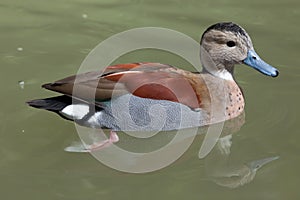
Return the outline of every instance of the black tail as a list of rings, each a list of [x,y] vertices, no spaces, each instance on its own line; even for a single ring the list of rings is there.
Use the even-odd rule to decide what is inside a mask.
[[[72,98],[69,97],[65,95],[61,95],[63,96],[59,96],[43,99],[39,99],[33,100],[26,102],[28,105],[36,108],[43,109],[58,113],[60,111],[67,106],[71,104],[72,104]]]

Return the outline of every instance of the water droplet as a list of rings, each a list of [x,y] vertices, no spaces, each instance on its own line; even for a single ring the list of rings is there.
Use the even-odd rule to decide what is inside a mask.
[[[82,14],[82,18],[86,19],[87,17],[88,19],[88,15],[86,14]]]
[[[22,47],[18,47],[17,50],[18,51],[20,52],[24,50],[23,49]]]
[[[18,83],[21,89],[24,89],[25,83],[23,80],[19,81]]]

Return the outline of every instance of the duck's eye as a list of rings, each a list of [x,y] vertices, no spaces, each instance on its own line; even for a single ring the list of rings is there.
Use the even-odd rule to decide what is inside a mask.
[[[229,41],[226,43],[228,47],[234,47],[236,45],[234,41]]]

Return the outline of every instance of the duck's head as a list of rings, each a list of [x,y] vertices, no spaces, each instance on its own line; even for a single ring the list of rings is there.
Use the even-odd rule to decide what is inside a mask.
[[[204,70],[212,74],[221,78],[228,79],[232,79],[233,70],[235,64],[245,64],[257,70],[266,75],[274,77],[278,76],[279,73],[277,69],[268,64],[261,59],[255,51],[251,40],[249,36],[243,28],[238,25],[231,22],[225,22],[221,23],[218,23],[211,26],[203,33],[200,44],[201,48],[200,52],[201,60]]]

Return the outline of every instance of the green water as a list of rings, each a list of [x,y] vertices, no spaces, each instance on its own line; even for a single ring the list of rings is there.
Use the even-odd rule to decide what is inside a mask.
[[[242,1],[234,0],[222,1],[146,0],[100,0],[72,0],[34,1],[2,0],[0,4],[0,87],[1,93],[0,130],[0,199],[153,199],[298,199],[300,195],[299,189],[300,163],[300,136],[297,126],[299,118],[299,59],[299,38],[300,2],[295,0],[265,1]],[[149,26],[170,28],[188,35],[198,41],[206,27],[218,21],[233,21],[244,26],[251,36],[257,52],[267,61],[279,69],[281,75],[277,78],[266,77],[247,67],[237,66],[236,77],[244,91],[246,102],[246,120],[239,130],[233,131],[231,153],[225,157],[217,148],[213,150],[210,155],[203,159],[198,159],[198,152],[204,136],[197,137],[190,149],[177,161],[164,169],[146,174],[134,174],[118,172],[105,166],[88,154],[70,153],[65,152],[64,148],[79,139],[73,124],[61,119],[53,114],[27,107],[24,102],[30,99],[50,96],[54,93],[41,89],[40,85],[75,73],[86,55],[100,42],[112,35],[132,28]],[[272,156],[280,156],[280,158],[267,164],[257,171],[256,176],[246,184],[231,189],[221,180],[216,180],[215,174],[227,168],[242,169],[245,163]],[[187,62],[173,56],[151,51],[133,53],[122,57],[114,62],[132,62],[147,61],[167,63],[177,66],[183,65]],[[19,81],[24,81],[24,88],[20,88]]]

